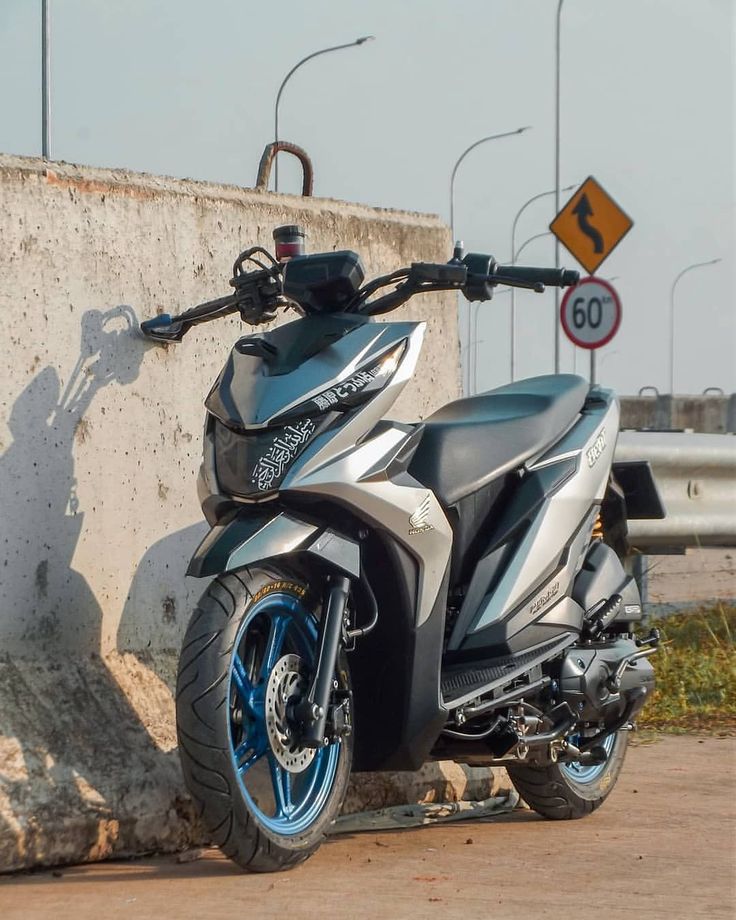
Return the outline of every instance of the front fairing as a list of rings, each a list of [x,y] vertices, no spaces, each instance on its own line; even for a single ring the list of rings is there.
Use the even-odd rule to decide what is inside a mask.
[[[206,401],[208,415],[205,428],[204,461],[199,485],[200,499],[208,519],[228,510],[228,502],[261,501],[275,497],[294,463],[324,439],[342,441],[338,434],[350,422],[350,437],[358,438],[370,430],[394,400],[413,370],[421,341],[424,323],[376,323],[362,318],[333,316],[309,317],[264,334],[245,337],[237,342]]]
[[[376,323],[365,318],[334,314],[322,317],[305,317],[266,333],[244,337],[234,346],[223,369],[205,402],[208,411],[228,428],[242,430],[267,427],[291,409],[349,379],[358,371],[407,338],[417,327],[417,323]]]

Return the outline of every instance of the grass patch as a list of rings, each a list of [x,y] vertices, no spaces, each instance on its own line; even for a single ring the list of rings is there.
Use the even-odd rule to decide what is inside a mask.
[[[719,605],[698,611],[651,621],[663,634],[660,649],[651,659],[656,675],[656,689],[653,697],[645,706],[638,719],[640,728],[674,732],[699,731],[736,733],[736,608]]]

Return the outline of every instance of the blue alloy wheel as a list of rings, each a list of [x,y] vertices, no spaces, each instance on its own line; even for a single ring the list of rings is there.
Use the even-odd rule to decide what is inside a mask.
[[[608,763],[608,759],[602,763],[584,765],[577,761],[560,764],[560,768],[565,775],[576,783],[581,784],[590,784],[595,782],[605,770]],[[601,745],[605,750],[608,758],[610,758],[616,738],[615,732],[603,739]],[[577,747],[584,740],[579,734],[569,736],[568,741]]]
[[[316,749],[299,746],[291,719],[292,706],[307,692],[309,675],[315,662],[317,642],[317,621],[297,596],[275,591],[254,602],[241,624],[233,648],[229,672],[229,737],[230,753],[241,792],[250,810],[263,827],[275,834],[293,836],[306,832],[321,814],[332,790],[339,760],[341,741]]]

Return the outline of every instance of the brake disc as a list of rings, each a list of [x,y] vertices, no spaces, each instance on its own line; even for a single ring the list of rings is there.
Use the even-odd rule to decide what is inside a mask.
[[[305,747],[299,744],[292,724],[287,716],[287,710],[301,700],[307,692],[308,684],[300,656],[292,654],[281,657],[272,670],[268,680],[265,697],[265,709],[267,733],[272,751],[278,762],[282,767],[292,773],[301,773],[310,765],[316,754],[316,749]]]

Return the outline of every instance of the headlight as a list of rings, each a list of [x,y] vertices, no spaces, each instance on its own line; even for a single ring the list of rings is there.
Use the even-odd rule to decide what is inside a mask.
[[[366,401],[378,390],[382,389],[397,369],[408,343],[404,340],[359,369],[349,377],[294,407],[287,410],[271,419],[271,424],[283,422],[294,418],[313,417],[329,411],[345,411],[355,407]]]
[[[267,429],[241,432],[228,427],[212,416],[216,477],[220,488],[229,494],[245,497],[263,497],[278,489],[288,469],[313,438],[340,417],[337,413],[347,412],[360,405],[385,386],[397,368],[406,348],[406,339],[368,362],[349,377],[271,419]]]
[[[228,493],[245,497],[264,494],[277,489],[290,465],[302,451],[317,431],[318,425],[312,418],[304,417],[285,425],[256,432],[243,433],[231,430],[216,419],[214,423],[216,466],[218,482]]]

